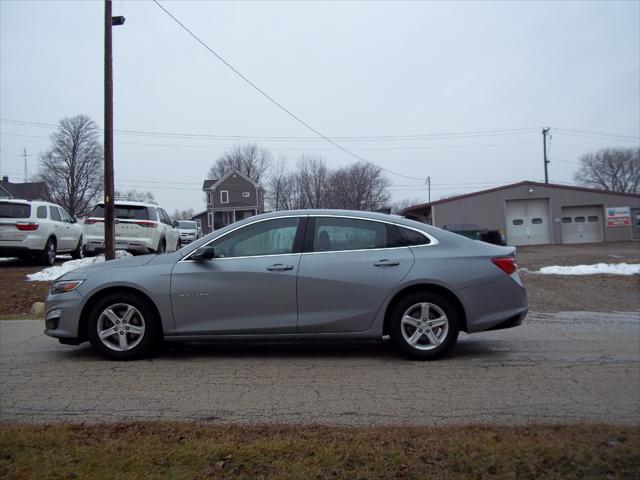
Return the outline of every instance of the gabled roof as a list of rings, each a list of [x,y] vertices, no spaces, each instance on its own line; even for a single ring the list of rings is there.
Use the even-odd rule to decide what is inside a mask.
[[[219,180],[215,179],[207,179],[205,180],[204,180],[202,189],[205,190],[207,190]]]
[[[205,180],[203,184],[203,190],[214,190],[223,182],[233,174],[238,175],[253,185],[254,187],[262,189],[261,185],[254,181],[246,175],[236,169],[232,169],[224,175],[218,180]]]
[[[45,200],[47,196],[47,190],[48,190],[46,182],[11,183],[7,180],[2,179],[0,182],[0,186],[13,197],[29,200]]]
[[[638,197],[640,198],[640,194],[618,192],[592,188],[555,184],[530,181],[523,181],[503,186],[451,197],[427,203],[411,206],[402,210],[400,214],[410,213],[428,208],[432,206],[446,203],[489,193],[513,188],[523,186],[534,186],[550,188],[555,188],[569,190],[573,190],[614,195]]]

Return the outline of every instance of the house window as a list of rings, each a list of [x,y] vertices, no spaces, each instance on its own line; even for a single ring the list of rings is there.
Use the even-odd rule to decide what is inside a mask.
[[[533,218],[532,220],[532,224],[542,224],[543,222],[542,218]]]
[[[597,222],[599,221],[599,217],[597,216],[589,216],[588,218],[588,222]]]
[[[212,204],[212,197],[211,192],[207,192],[206,195],[207,200],[207,204],[210,205]]]
[[[243,198],[249,198],[250,196],[250,192],[243,192],[243,195],[242,193]]]
[[[221,191],[220,194],[220,199],[221,203],[225,204],[229,203],[229,195],[228,191]]]
[[[211,212],[209,212],[207,217],[208,219],[208,227],[211,228],[212,228],[214,223],[213,220],[213,213]]]
[[[515,219],[511,222],[516,226],[525,224],[523,223],[525,222],[521,219]]]

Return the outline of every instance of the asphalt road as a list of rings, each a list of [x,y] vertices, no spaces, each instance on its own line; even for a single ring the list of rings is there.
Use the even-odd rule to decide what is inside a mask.
[[[274,422],[352,425],[398,424],[427,425],[480,423],[507,424],[590,421],[640,425],[640,314],[563,313],[531,315],[522,328],[462,336],[452,356],[438,362],[408,362],[387,343],[228,344],[191,345],[171,348],[155,359],[125,363],[103,361],[86,344],[79,347],[63,346],[43,335],[41,321],[0,321],[0,421],[43,422],[63,421],[82,422],[164,419],[242,423],[249,424]]]

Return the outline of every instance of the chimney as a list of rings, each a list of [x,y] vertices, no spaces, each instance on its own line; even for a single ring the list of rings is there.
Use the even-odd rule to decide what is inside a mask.
[[[8,182],[7,183],[9,182],[9,177],[6,175],[5,174],[2,178],[3,183],[4,182]]]

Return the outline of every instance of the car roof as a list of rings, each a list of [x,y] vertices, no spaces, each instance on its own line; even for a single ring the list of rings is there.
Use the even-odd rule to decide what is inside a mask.
[[[292,216],[332,216],[360,218],[394,223],[403,225],[428,231],[430,226],[424,223],[419,222],[397,215],[375,212],[355,210],[329,209],[303,209],[299,210],[275,211],[263,214],[257,216],[249,217],[250,219],[275,217]]]
[[[158,205],[147,202],[132,201],[124,200],[115,200],[113,205],[120,206],[125,205],[149,207],[159,208]],[[100,202],[96,205],[104,206],[104,202]]]

